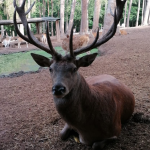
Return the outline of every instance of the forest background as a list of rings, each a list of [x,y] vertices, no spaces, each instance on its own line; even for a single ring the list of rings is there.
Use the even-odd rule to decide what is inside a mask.
[[[28,18],[36,18],[41,17],[50,16],[58,18],[61,18],[60,25],[61,34],[67,33],[67,32],[69,28],[69,22],[72,11],[73,11],[74,25],[76,32],[81,32],[82,29],[81,22],[84,22],[82,16],[83,13],[87,13],[86,15],[88,19],[87,20],[87,30],[92,29],[94,29],[94,16],[98,15],[98,25],[95,25],[101,28],[102,28],[104,24],[104,20],[109,4],[115,2],[115,0],[36,0],[35,6],[33,8],[31,12],[30,14],[29,12]],[[150,21],[150,0],[127,0],[124,11],[123,17],[120,21],[120,26],[124,23],[126,27],[132,27],[140,25],[148,25]],[[13,18],[14,7],[13,6],[13,0],[0,0],[0,20],[12,20]],[[10,26],[6,26],[4,27],[8,33],[10,36],[13,30],[14,32],[14,26],[12,25]],[[52,21],[50,24],[51,35],[55,35],[55,25]],[[26,4],[26,8],[27,8],[35,1],[33,0],[27,0]],[[41,23],[40,28],[41,32],[45,32],[45,27],[44,23]],[[35,24],[31,24],[31,29],[34,33],[36,32],[36,28]],[[21,4],[23,0],[17,0],[19,6]],[[96,6],[99,5],[98,7],[100,11],[96,10]],[[72,9],[74,6],[74,10]]]

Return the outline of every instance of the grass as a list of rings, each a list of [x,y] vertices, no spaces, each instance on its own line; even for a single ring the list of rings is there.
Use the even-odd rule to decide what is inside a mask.
[[[15,53],[4,55],[0,55],[0,75],[7,75],[11,73],[15,73],[21,71],[27,72],[30,71],[36,71],[40,68],[39,67],[32,58],[30,54],[33,53],[39,54],[45,56],[49,58],[51,57],[49,53],[48,55],[46,52],[39,50],[34,50],[32,51],[20,53]],[[55,47],[56,51],[62,54],[63,55],[65,55],[65,51],[60,47]],[[90,53],[94,53],[98,51],[97,49],[94,49],[90,51],[92,52]],[[86,55],[86,53],[85,53],[78,55],[78,57],[82,57]]]

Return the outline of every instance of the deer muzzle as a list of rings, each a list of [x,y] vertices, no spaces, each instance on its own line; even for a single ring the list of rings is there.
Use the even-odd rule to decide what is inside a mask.
[[[62,85],[56,85],[52,87],[52,92],[54,96],[59,96],[57,97],[63,96],[66,92],[66,88]]]

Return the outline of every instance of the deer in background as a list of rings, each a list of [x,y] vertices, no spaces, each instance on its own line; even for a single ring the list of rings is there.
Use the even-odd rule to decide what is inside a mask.
[[[75,50],[86,46],[92,41],[90,40],[96,38],[97,32],[90,30],[89,34],[77,35],[73,35],[73,50]],[[71,36],[67,35],[67,37],[63,39],[62,44],[62,48],[68,52],[69,52],[69,37]],[[99,35],[102,35],[102,33],[100,30]],[[89,54],[90,54],[90,50],[89,52],[86,53]]]
[[[21,44],[22,42],[26,42],[27,49],[28,47],[28,42],[27,42],[21,38],[19,36],[17,39],[18,44],[18,48],[21,48]]]
[[[46,34],[42,34],[42,43],[48,44],[47,43],[47,41]]]
[[[79,48],[83,47],[87,45],[89,41],[89,37],[86,33],[85,35],[74,35],[73,38],[73,50],[75,50]],[[68,52],[69,52],[69,35],[67,35],[67,36],[64,40],[63,38],[62,44],[62,48]]]
[[[10,36],[5,36],[7,37],[2,40],[2,45],[6,46],[4,47],[9,47],[10,43],[12,37]]]
[[[127,122],[131,116],[134,110],[135,101],[133,94],[130,89],[113,76],[104,74],[105,75],[94,76],[90,78],[85,79],[78,71],[80,67],[87,67],[96,59],[97,53],[92,54],[84,56],[76,60],[76,56],[80,54],[88,51],[101,45],[106,42],[113,37],[116,31],[117,25],[122,15],[125,1],[120,0],[116,0],[116,8],[114,14],[114,20],[113,24],[108,32],[99,40],[99,30],[95,39],[92,44],[88,45],[88,46],[73,50],[73,27],[70,34],[69,47],[70,53],[62,56],[56,52],[52,45],[51,40],[49,36],[48,21],[46,21],[46,34],[48,43],[48,47],[40,43],[34,36],[30,30],[27,22],[25,8],[24,10],[25,4],[24,2],[20,7],[16,6],[16,1],[14,1],[15,10],[14,15],[14,23],[15,29],[18,35],[22,38],[27,41],[48,53],[52,55],[52,59],[49,59],[43,56],[35,54],[31,54],[33,58],[37,64],[43,67],[48,67],[49,69],[53,84],[51,91],[53,95],[55,105],[58,112],[62,118],[66,123],[60,134],[62,140],[66,140],[69,136],[75,133],[77,134],[80,142],[84,144],[89,145],[95,150],[101,149],[110,141],[116,139],[119,135],[121,131],[121,123]],[[17,11],[28,34],[28,38],[22,35],[18,28],[16,20],[16,11]],[[34,6],[32,5],[29,11]]]

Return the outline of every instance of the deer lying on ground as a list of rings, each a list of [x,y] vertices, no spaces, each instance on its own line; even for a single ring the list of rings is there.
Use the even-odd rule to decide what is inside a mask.
[[[85,80],[84,78],[78,71],[80,67],[88,67],[95,59],[98,53],[90,54],[76,60],[76,56],[82,53],[90,50],[101,45],[106,42],[113,37],[116,31],[117,25],[122,15],[123,9],[125,2],[126,1],[116,0],[117,7],[116,7],[114,15],[114,22],[109,31],[100,39],[98,32],[96,37],[94,41],[91,45],[74,50],[73,49],[73,28],[72,28],[70,37],[69,46],[70,54],[66,54],[66,56],[62,56],[56,52],[52,45],[48,32],[48,23],[46,20],[46,32],[48,44],[48,47],[40,43],[33,35],[30,30],[27,23],[26,14],[27,14],[24,10],[25,3],[20,7],[16,6],[16,1],[14,1],[15,8],[14,17],[14,23],[15,29],[18,35],[22,38],[27,41],[48,53],[52,55],[52,59],[51,60],[43,56],[35,54],[31,54],[33,58],[37,64],[43,67],[48,67],[49,69],[53,84],[52,88],[52,92],[57,111],[66,123],[63,129],[60,134],[62,140],[66,140],[70,135],[75,133],[79,136],[79,141],[84,144],[90,145],[94,150],[101,149],[110,141],[118,137],[121,131],[121,123],[127,122],[131,116],[134,110],[135,101],[132,93],[128,87],[123,84],[118,80],[114,77],[110,75],[104,75],[94,76]],[[28,34],[28,38],[24,37],[19,30],[17,25],[16,18],[16,11],[17,11]]]
[[[89,41],[89,37],[86,33],[85,35],[74,35],[73,38],[73,50],[75,50],[82,47],[87,46],[87,45]],[[68,52],[69,52],[69,35],[67,35],[67,36],[64,40],[63,38],[62,44],[62,48]]]
[[[26,42],[27,49],[28,47],[28,42],[27,42],[21,38],[19,36],[17,39],[18,44],[18,48],[21,48],[21,44],[22,42]]]
[[[7,36],[6,38],[2,40],[2,45],[6,46],[4,47],[9,47],[10,43],[12,37],[11,36]]]

